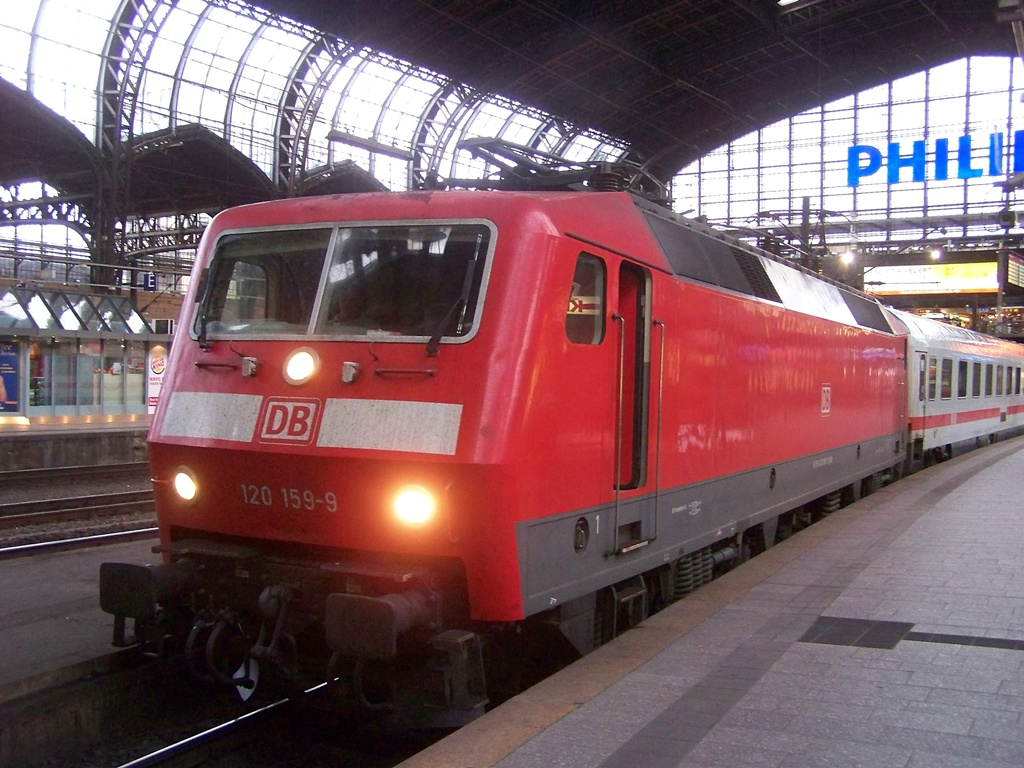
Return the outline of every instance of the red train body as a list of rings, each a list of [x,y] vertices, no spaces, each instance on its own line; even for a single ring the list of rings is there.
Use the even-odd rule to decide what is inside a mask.
[[[709,229],[621,193],[422,192],[299,199],[230,209],[215,218],[202,240],[149,441],[165,565],[146,568],[107,563],[101,576],[101,600],[118,619],[114,641],[127,644],[123,618],[134,617],[138,641],[182,633],[199,673],[250,686],[252,658],[295,674],[299,659],[320,651],[333,653],[332,676],[349,676],[362,703],[392,705],[393,690],[375,697],[364,690],[366,663],[420,670],[408,676],[450,708],[477,712],[484,697],[482,657],[511,629],[532,621],[558,627],[581,653],[701,582],[712,566],[768,547],[810,513],[866,491],[881,474],[897,474],[929,452],[909,429],[918,376],[908,383],[908,324],[868,298],[720,236]],[[1021,359],[1012,345],[981,345],[963,338],[963,355],[1001,355],[1000,365],[1016,370],[1019,405]],[[1019,426],[1015,419],[977,425],[987,435]],[[194,483],[194,498],[184,500],[174,481],[179,474]],[[286,367],[298,351],[311,367],[297,374]],[[413,505],[396,514],[395,497],[408,490]]]

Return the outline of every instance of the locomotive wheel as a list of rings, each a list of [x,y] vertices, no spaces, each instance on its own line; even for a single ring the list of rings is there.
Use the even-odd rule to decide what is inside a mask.
[[[246,664],[250,662],[248,651],[251,644],[239,623],[230,624],[222,619],[217,622],[210,634],[205,647],[206,664],[214,677],[224,683],[234,686],[239,685],[246,677]]]
[[[191,673],[197,678],[206,682],[214,681],[214,676],[206,661],[206,646],[214,626],[212,622],[197,620],[193,625],[185,646],[185,661]]]

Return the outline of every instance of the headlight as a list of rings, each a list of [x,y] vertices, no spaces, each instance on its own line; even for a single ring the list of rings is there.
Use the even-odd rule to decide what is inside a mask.
[[[183,469],[176,472],[173,479],[173,487],[180,498],[185,501],[190,501],[194,499],[197,493],[197,485],[195,480],[191,473]]]
[[[289,384],[298,385],[305,383],[315,374],[319,366],[319,358],[314,350],[305,347],[294,350],[285,361],[283,372],[284,378]]]
[[[434,515],[436,508],[436,502],[432,494],[424,488],[417,486],[407,486],[399,490],[394,502],[394,510],[398,518],[405,524],[414,525],[425,523]]]

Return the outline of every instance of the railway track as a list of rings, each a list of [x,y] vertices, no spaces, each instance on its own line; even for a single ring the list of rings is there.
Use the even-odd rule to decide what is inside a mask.
[[[137,526],[128,530],[97,534],[55,539],[7,546],[0,546],[0,561],[44,553],[66,551],[76,549],[80,549],[157,537],[158,531],[157,527]]]
[[[446,735],[449,731],[411,731],[386,729],[372,723],[354,720],[318,707],[315,702],[322,699],[327,685],[322,683],[292,697],[276,701],[121,764],[117,768],[176,768],[231,765],[241,768],[289,765],[331,765],[340,768],[390,768]]]
[[[123,463],[61,467],[53,467],[0,471],[0,488],[9,488],[17,486],[31,486],[58,480],[62,482],[87,479],[91,480],[139,476],[149,477],[148,462],[129,462]]]
[[[290,703],[288,699],[283,699],[265,706],[176,742],[160,748],[122,764],[119,768],[145,768],[199,766],[206,764],[214,755],[221,757],[245,748],[259,738],[261,729],[266,728],[277,711]]]
[[[142,462],[8,471],[0,472],[0,560],[21,557],[45,551],[58,551],[92,546],[155,535],[155,503],[147,464]]]
[[[98,494],[77,497],[13,502],[0,504],[0,530],[8,530],[22,526],[65,522],[138,512],[155,512],[155,503],[152,489]]]

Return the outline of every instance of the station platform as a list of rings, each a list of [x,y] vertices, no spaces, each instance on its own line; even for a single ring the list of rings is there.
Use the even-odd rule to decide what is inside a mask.
[[[124,653],[111,645],[113,617],[100,610],[98,592],[99,564],[107,560],[143,563],[157,562],[151,548],[158,542],[155,535],[150,539],[0,561],[0,684],[0,704],[22,696],[88,678],[93,672],[111,668]]]
[[[141,415],[44,417],[0,416],[0,471],[4,471],[144,461],[147,456],[147,434],[152,419],[148,414]]]
[[[714,766],[773,768],[928,768],[1024,766],[1024,437],[982,448],[906,478],[834,514],[693,593],[623,635],[401,764],[401,768],[707,768]]]

